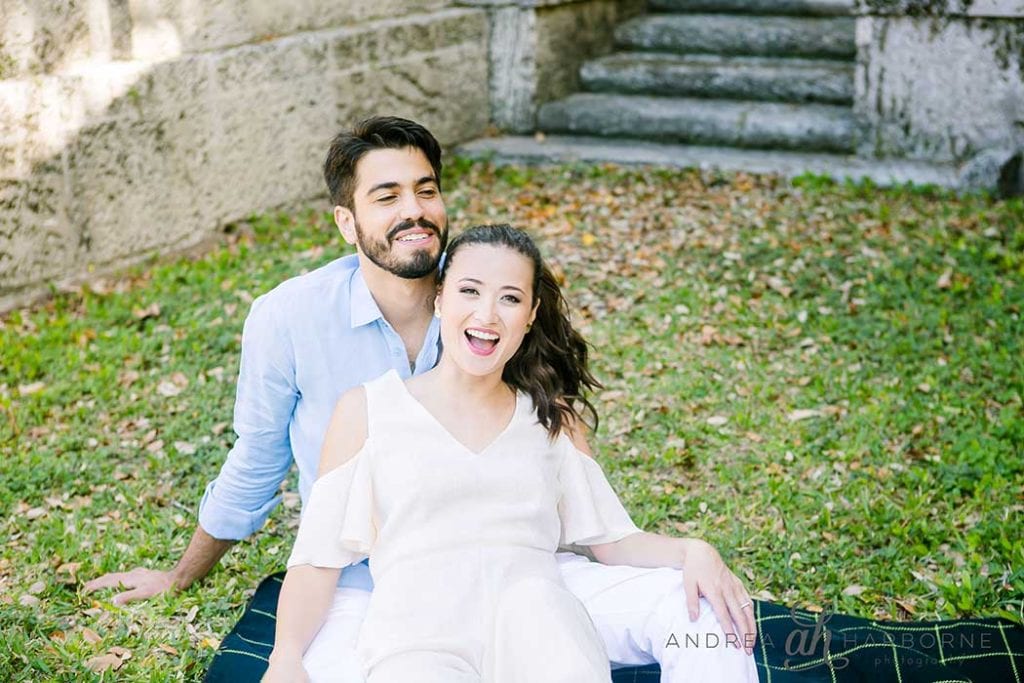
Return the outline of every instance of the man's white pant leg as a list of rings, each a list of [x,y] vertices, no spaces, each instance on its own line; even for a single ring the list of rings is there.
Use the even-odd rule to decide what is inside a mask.
[[[371,595],[369,591],[348,587],[338,587],[324,624],[305,653],[303,663],[312,683],[365,683],[365,677],[355,648]]]
[[[662,683],[707,680],[731,682],[754,682],[758,680],[753,657],[724,642],[724,636],[709,603],[701,599],[699,620],[690,622],[686,604],[681,571],[670,569],[650,569],[621,566],[606,566],[569,553],[559,553],[558,557],[563,579],[568,587],[584,604],[604,642],[613,667],[636,666],[658,662],[662,668]],[[693,646],[699,636],[700,647]]]

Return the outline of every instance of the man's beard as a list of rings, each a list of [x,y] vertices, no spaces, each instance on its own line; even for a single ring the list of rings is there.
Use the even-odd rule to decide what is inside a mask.
[[[418,279],[436,272],[441,257],[447,245],[448,234],[447,225],[442,229],[428,219],[420,219],[416,221],[408,220],[400,223],[387,232],[383,241],[373,241],[364,235],[357,220],[355,224],[358,245],[363,253],[375,264],[384,270],[404,279]],[[438,238],[439,248],[436,254],[425,249],[417,250],[405,261],[401,261],[392,253],[391,245],[397,234],[416,227],[432,230]]]

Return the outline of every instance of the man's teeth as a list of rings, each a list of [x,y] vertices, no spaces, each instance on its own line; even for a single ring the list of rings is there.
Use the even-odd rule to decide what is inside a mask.
[[[399,238],[398,237],[398,241],[419,241],[424,240],[430,237],[430,235],[426,233],[414,233],[416,234],[406,235]]]
[[[466,331],[467,335],[475,337],[483,340],[490,341],[496,341],[500,338],[498,335],[480,331],[470,329]]]

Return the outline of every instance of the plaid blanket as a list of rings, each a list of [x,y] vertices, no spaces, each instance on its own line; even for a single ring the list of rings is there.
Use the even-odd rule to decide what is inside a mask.
[[[755,658],[761,683],[875,683],[1024,683],[1024,627],[999,618],[927,622],[885,622],[837,614],[819,614],[759,601],[754,604],[758,630]],[[265,670],[273,642],[275,614],[283,573],[268,576],[260,585],[239,622],[223,641],[205,677],[206,683],[257,683]],[[614,670],[612,676],[614,683],[658,683],[661,669],[654,665]],[[678,647],[696,646],[683,640]]]

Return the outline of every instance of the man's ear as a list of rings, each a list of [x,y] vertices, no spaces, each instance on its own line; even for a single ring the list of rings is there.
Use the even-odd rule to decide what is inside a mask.
[[[338,205],[334,207],[334,220],[337,227],[344,240],[351,245],[357,244],[357,238],[354,213],[346,207]]]

